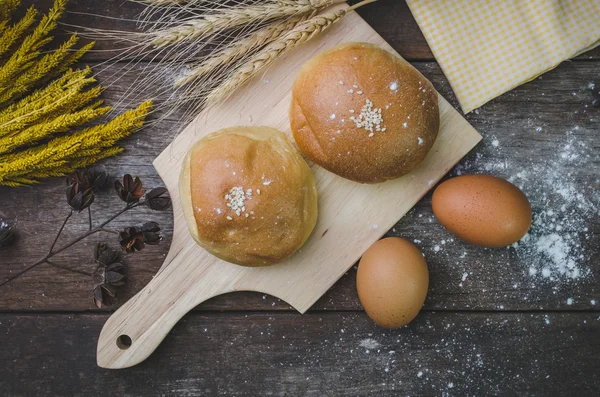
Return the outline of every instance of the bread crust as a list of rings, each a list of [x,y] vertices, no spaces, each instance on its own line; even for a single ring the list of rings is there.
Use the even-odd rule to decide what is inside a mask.
[[[293,254],[305,243],[315,226],[318,214],[316,185],[312,171],[284,133],[270,127],[235,127],[218,131],[198,141],[190,150],[185,158],[180,179],[180,194],[185,216],[191,234],[197,243],[219,258],[242,266],[265,266],[279,263]]]
[[[365,43],[345,43],[318,55],[307,62],[300,71],[293,85],[290,121],[292,132],[299,149],[310,159],[328,170],[345,178],[364,183],[376,183],[400,177],[413,171],[424,159],[437,138],[440,123],[437,93],[429,81],[408,62],[376,46]],[[361,125],[360,114],[380,124]],[[367,111],[362,110],[367,105]]]

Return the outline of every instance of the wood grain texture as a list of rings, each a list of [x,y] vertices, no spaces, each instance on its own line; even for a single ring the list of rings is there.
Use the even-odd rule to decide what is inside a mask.
[[[528,167],[545,164],[548,157],[560,156],[560,148],[568,139],[567,132],[579,125],[578,139],[592,150],[600,150],[600,137],[597,132],[600,110],[590,107],[592,98],[585,86],[597,76],[599,62],[570,62],[515,90],[494,100],[466,118],[484,135],[484,141],[460,166],[472,165],[469,172],[486,173],[508,178]],[[596,281],[600,270],[592,255],[584,265],[593,271],[593,277],[574,286],[569,283],[540,285],[529,278],[527,258],[519,258],[510,250],[486,250],[456,241],[437,253],[432,251],[435,245],[451,237],[433,218],[428,194],[395,228],[392,234],[422,241],[431,272],[431,286],[425,308],[432,310],[471,309],[492,310],[503,306],[505,310],[555,309],[566,310],[590,308],[590,300],[598,300],[599,288]],[[41,249],[49,247],[57,227],[68,211],[64,198],[64,180],[55,178],[31,189],[0,189],[0,221],[16,224],[22,237],[16,246],[0,252],[0,276],[5,277],[39,258]],[[42,266],[18,280],[0,289],[0,310],[93,310],[90,293],[93,283],[87,277],[46,266]],[[148,188],[163,184],[150,163],[173,139],[175,119],[168,119],[129,138],[125,143],[127,150],[123,155],[103,162],[101,166],[114,176],[129,172],[142,178]],[[170,211],[159,213],[141,209],[120,218],[113,226],[119,228],[152,220],[159,222],[166,237],[161,244],[127,257],[129,284],[122,294],[122,303],[148,283],[161,265],[170,245],[173,219]],[[201,310],[279,309],[288,310],[290,306],[268,296],[242,292],[215,298],[200,306]],[[352,271],[313,307],[317,310],[359,309],[354,286],[354,272]],[[91,270],[93,245],[101,238],[116,243],[112,235],[104,235],[75,246],[58,259],[59,263]],[[438,66],[433,63],[416,63],[417,67],[455,107],[456,102]],[[94,218],[100,221],[120,208],[121,203],[111,190],[100,195],[93,206]],[[600,158],[594,155],[585,167],[568,167],[573,179],[579,181],[593,181],[600,170]],[[599,255],[600,221],[591,213],[589,225],[594,237],[586,242],[586,249],[590,254]],[[75,216],[66,230],[65,240],[83,231],[86,226],[85,216]],[[122,91],[122,87],[111,87],[105,94],[107,101],[116,101]],[[552,186],[542,185],[540,195],[552,193]],[[488,165],[507,164],[504,169],[485,170]],[[460,286],[462,274],[466,271],[471,273],[467,282]],[[533,208],[537,213],[545,208],[541,202],[536,201]],[[565,305],[568,297],[575,298],[572,306]],[[494,140],[499,140],[499,148],[492,145]],[[536,133],[538,125],[544,130]]]
[[[98,333],[107,315],[0,315],[0,334],[3,347],[0,357],[0,389],[12,396],[52,395],[87,396],[91,395],[164,396],[396,396],[400,395],[423,396],[593,396],[600,391],[597,359],[600,349],[597,336],[600,329],[599,313],[421,313],[414,322],[399,330],[383,330],[374,326],[364,313],[315,313],[302,316],[296,313],[250,313],[192,314],[183,319],[148,360],[136,367],[118,371],[97,369],[93,352]]]
[[[378,5],[361,8],[358,12],[401,56],[408,60],[434,60],[433,56],[422,33],[404,1],[400,0],[378,0]],[[136,20],[143,8],[142,4],[124,0],[70,0],[67,14],[62,22],[65,24],[90,28],[124,31],[136,31]],[[88,54],[84,59],[89,62],[109,59],[119,53],[115,49],[122,48],[126,43],[110,40],[102,40],[97,42],[94,51]],[[54,0],[22,0],[24,5],[35,4],[40,10],[49,8]],[[589,51],[575,59],[587,60],[600,59],[600,47]],[[68,31],[81,31],[81,28],[69,26]],[[62,31],[57,36],[62,39],[66,38],[66,32]]]
[[[573,283],[537,283],[528,276],[528,261],[512,251],[483,250],[454,240],[432,218],[429,194],[389,233],[423,241],[432,279],[425,309],[409,328],[393,332],[379,330],[361,313],[345,313],[360,309],[355,290],[355,270],[350,270],[305,316],[281,312],[292,309],[286,304],[264,294],[239,292],[209,300],[179,324],[149,360],[137,367],[122,371],[98,370],[95,361],[96,338],[108,314],[72,314],[79,311],[96,310],[91,303],[92,281],[87,277],[44,266],[0,290],[0,311],[13,313],[0,315],[0,390],[8,396],[55,395],[275,395],[342,396],[453,395],[586,396],[600,394],[598,382],[598,305],[600,268],[600,222],[594,212],[589,214],[590,239],[583,246],[590,255],[583,265],[592,270],[591,278]],[[527,168],[547,166],[573,136],[598,154],[600,110],[591,108],[591,95],[584,87],[600,78],[599,48],[495,99],[467,118],[484,136],[484,142],[460,164],[465,171],[510,177]],[[48,247],[66,213],[63,179],[26,189],[0,189],[0,222],[16,223],[22,236],[15,248],[0,251],[0,278],[18,270],[40,257],[40,247]],[[428,61],[413,63],[456,108],[457,104],[439,67],[433,62],[428,47],[403,1],[380,0],[378,7],[366,7],[359,12],[406,59]],[[141,176],[148,187],[163,184],[150,163],[174,138],[176,118],[170,118],[126,140],[127,152],[100,165],[115,176],[130,172]],[[162,243],[127,258],[129,286],[121,292],[121,303],[145,286],[158,270],[169,247],[172,230],[172,212],[152,213],[142,211],[119,218],[116,228],[151,220],[159,221],[166,237]],[[69,9],[97,13],[115,12],[127,18],[134,15],[136,6],[124,0],[70,0]],[[598,181],[600,155],[590,156],[585,166],[561,166],[578,185]],[[89,270],[95,238],[66,252],[58,262]],[[93,206],[98,221],[119,207],[118,199],[108,191]],[[120,22],[69,14],[68,22],[117,29],[123,27]],[[540,198],[553,192],[553,188],[542,180],[530,182],[540,185],[533,204],[536,214],[548,208]],[[104,94],[107,101],[115,103],[129,79],[111,88]],[[367,338],[381,344],[378,355],[356,347]],[[85,218],[74,217],[66,238],[85,229]],[[51,0],[24,0],[25,4],[48,6]],[[387,349],[396,351],[394,364],[384,353]],[[87,59],[104,59],[111,53],[96,53]],[[111,51],[114,42],[97,46]],[[585,194],[600,188],[589,184]],[[462,282],[465,270],[470,276]],[[436,244],[444,249],[432,251]]]

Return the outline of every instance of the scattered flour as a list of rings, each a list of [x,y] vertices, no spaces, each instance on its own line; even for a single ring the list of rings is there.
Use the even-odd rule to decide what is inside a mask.
[[[576,126],[565,133],[564,140],[540,162],[525,165],[510,161],[511,156],[507,155],[502,160],[502,149],[490,159],[478,152],[474,158],[455,168],[456,175],[482,172],[505,178],[523,190],[531,202],[533,210],[533,220],[531,230],[519,241],[508,248],[514,251],[532,279],[553,283],[568,282],[585,278],[591,274],[590,266],[593,259],[592,234],[589,227],[599,221],[600,215],[600,176],[582,176],[581,172],[597,155],[594,148],[588,146],[585,140],[580,138],[581,134],[580,127]],[[496,137],[491,137],[492,141],[491,145],[497,147],[501,144],[495,145]],[[574,169],[579,170],[578,174],[572,173]]]
[[[380,345],[378,342],[373,339],[369,338],[365,339],[362,339],[359,345],[359,346],[368,350],[372,350],[377,349]]]

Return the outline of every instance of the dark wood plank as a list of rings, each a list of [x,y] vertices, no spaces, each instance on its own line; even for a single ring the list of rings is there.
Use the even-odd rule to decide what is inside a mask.
[[[557,175],[598,207],[600,203],[598,174],[600,170],[600,136],[597,132],[600,110],[590,107],[591,95],[585,88],[595,77],[600,64],[596,62],[570,62],[536,80],[494,100],[479,111],[466,117],[484,135],[484,142],[462,161],[460,167],[452,172],[487,173],[515,180],[529,195],[537,215],[550,208],[557,210],[566,201],[570,208],[578,204],[576,197],[571,203],[555,194],[557,180],[547,179],[547,170],[556,169]],[[474,247],[452,238],[433,218],[428,194],[390,233],[419,241],[429,263],[431,274],[431,286],[426,308],[440,310],[465,309],[510,310],[532,309],[585,310],[594,306],[589,302],[598,299],[600,224],[598,211],[572,209],[578,217],[586,218],[579,223],[570,222],[582,230],[570,230],[580,241],[584,258],[578,262],[591,274],[585,279],[571,282],[567,280],[539,282],[529,277],[530,257],[520,256],[514,249],[492,250]],[[21,189],[0,189],[0,221],[15,223],[22,237],[15,247],[0,252],[0,277],[6,277],[33,262],[49,247],[59,224],[67,213],[63,180],[51,180],[37,187]],[[92,308],[88,293],[93,285],[87,277],[44,266],[0,289],[0,308],[7,310],[86,310]],[[100,165],[114,176],[127,172],[140,176],[148,188],[162,184],[150,163],[171,140],[177,129],[176,115],[137,134],[126,141],[127,152]],[[172,229],[172,214],[141,210],[116,221],[114,226],[120,228],[150,220],[158,221],[164,229],[165,241],[128,258],[130,285],[122,295],[123,300],[131,296],[148,282],[160,266],[169,246]],[[240,293],[217,298],[200,307],[207,310],[272,309],[288,310],[290,306],[260,294]],[[354,287],[353,270],[314,306],[320,310],[360,310]],[[97,237],[62,254],[58,262],[91,270],[91,253]],[[452,103],[456,102],[438,66],[429,62],[415,64]],[[99,221],[121,207],[112,191],[99,196],[94,206],[93,215]],[[86,216],[77,216],[68,227],[65,238],[81,233],[86,227]],[[580,159],[562,161],[563,148],[571,142],[580,147]],[[117,100],[124,84],[110,89],[105,93],[109,103]],[[524,169],[537,176],[524,180],[515,177]],[[115,243],[112,235],[102,237]]]
[[[95,361],[97,335],[106,319],[106,315],[0,315],[3,352],[0,356],[0,387],[7,395],[132,396],[164,395],[193,396],[391,396],[403,395],[428,396],[472,395],[533,396],[591,396],[600,393],[598,366],[600,321],[597,313],[550,313],[528,314],[502,313],[423,313],[410,325],[399,330],[383,330],[375,327],[365,315],[357,313],[283,314],[191,314],[183,319],[148,360],[135,367],[116,371],[97,368]]]
[[[405,58],[411,60],[433,60],[433,56],[425,39],[405,2],[396,0],[379,0],[376,5],[370,5],[358,10],[359,14],[387,41]],[[144,7],[140,4],[124,0],[70,0],[68,8],[69,14],[62,20],[65,24],[98,29],[106,29],[122,31],[136,31],[136,25],[135,21]],[[86,61],[95,61],[109,59],[116,54],[115,48],[121,48],[124,44],[113,41],[99,41],[95,47],[95,51],[86,56]],[[23,0],[24,5],[34,4],[41,9],[48,9],[54,0]],[[600,58],[600,48],[596,48],[576,58],[586,60]],[[58,36],[62,38],[66,37],[66,31],[78,30],[72,27],[66,27]]]

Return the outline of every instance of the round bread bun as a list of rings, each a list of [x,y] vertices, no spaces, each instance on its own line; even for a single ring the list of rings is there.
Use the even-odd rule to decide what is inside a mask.
[[[410,173],[422,162],[433,145],[438,134],[440,121],[438,103],[438,95],[429,81],[418,71],[406,61],[376,46],[365,43],[344,43],[316,56],[304,65],[294,83],[290,113],[291,128],[298,147],[308,158],[328,170],[345,178],[364,183],[376,183],[397,178]]]
[[[234,127],[213,133],[198,141],[190,150],[185,158],[180,179],[180,195],[185,217],[192,236],[198,244],[214,255],[226,261],[245,266],[265,266],[279,263],[293,254],[306,242],[316,223],[318,213],[317,204],[317,191],[313,174],[307,164],[285,134],[275,129],[266,127]]]

